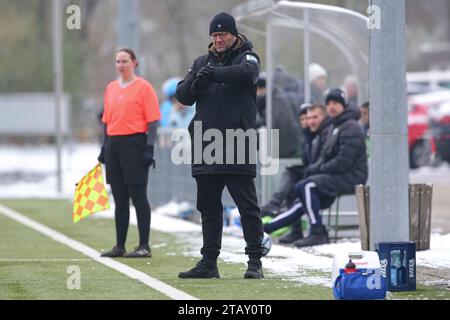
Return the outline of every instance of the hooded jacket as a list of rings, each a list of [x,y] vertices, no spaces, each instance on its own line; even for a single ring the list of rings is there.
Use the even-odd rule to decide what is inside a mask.
[[[234,161],[227,161],[227,146],[230,148],[230,140],[227,145],[226,129],[242,129],[244,132],[255,127],[256,113],[256,82],[258,78],[260,69],[260,59],[252,50],[253,46],[243,35],[239,35],[233,47],[225,53],[218,54],[210,43],[208,54],[201,56],[195,60],[187,75],[177,86],[176,98],[185,105],[192,105],[196,102],[196,111],[188,129],[191,137],[192,153],[192,175],[211,174],[247,174],[256,176],[256,143],[250,144],[247,138],[244,150],[237,150],[237,143],[231,146],[234,151]],[[205,148],[209,146],[208,150],[212,149],[212,143],[220,143],[213,138],[209,141],[205,141],[203,134],[207,129],[218,129],[222,134],[223,140],[221,161],[205,161],[204,157],[199,160],[195,153],[204,155]],[[207,83],[199,90],[191,90],[197,73],[200,69],[207,65],[213,66],[213,71],[209,75]],[[197,129],[194,135],[194,125],[195,121],[201,121],[201,131]],[[244,154],[245,161],[238,162],[237,156]]]

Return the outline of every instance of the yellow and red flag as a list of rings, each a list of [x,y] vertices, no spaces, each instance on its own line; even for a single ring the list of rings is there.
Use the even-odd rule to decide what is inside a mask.
[[[73,207],[73,215],[72,213],[73,222],[76,223],[82,219],[97,212],[109,209],[110,207],[108,196],[104,183],[101,164],[99,163],[85,176],[80,181],[76,186]]]

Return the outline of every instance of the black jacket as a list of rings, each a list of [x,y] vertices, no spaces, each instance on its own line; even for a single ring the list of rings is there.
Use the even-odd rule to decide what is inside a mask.
[[[272,106],[273,110],[272,115],[272,129],[276,129],[279,130],[279,158],[298,158],[301,153],[300,147],[301,143],[301,135],[299,131],[300,127],[296,118],[292,111],[290,103],[287,94],[283,89],[276,85],[273,86],[272,100],[273,102]],[[266,117],[266,97],[265,95],[257,98],[257,106],[259,110],[263,110],[264,114],[260,111],[258,113]],[[266,118],[265,118],[264,119],[266,123]]]
[[[310,158],[311,164],[316,163],[319,159],[322,151],[327,141],[331,134],[333,126],[333,123],[331,118],[327,116],[323,121],[320,126],[311,142]]]
[[[307,177],[314,182],[322,193],[331,197],[335,197],[342,194],[353,194],[355,186],[359,184],[365,184],[368,176],[368,168],[366,150],[363,131],[357,122],[358,115],[351,109],[347,108],[341,115],[333,119],[333,129],[322,151],[319,159],[316,165],[319,173]]]
[[[316,136],[316,133],[312,133],[309,128],[306,128],[302,129],[302,141],[301,145],[302,149],[302,159],[303,163],[302,167],[305,167],[312,164],[313,163],[311,155],[312,147],[312,143]]]
[[[278,86],[285,92],[291,106],[294,117],[296,117],[299,111],[300,106],[305,102],[304,97],[304,90],[305,92],[303,81],[289,74],[283,66],[277,66],[274,71],[274,86]],[[300,126],[298,126],[300,131]]]
[[[256,144],[250,146],[249,139],[246,139],[245,154],[245,162],[238,165],[237,158],[236,142],[234,149],[234,160],[231,165],[226,162],[226,129],[241,129],[245,131],[255,127],[256,111],[256,84],[259,74],[259,58],[252,50],[252,44],[244,36],[240,35],[233,48],[224,54],[217,54],[210,45],[209,53],[196,59],[184,80],[178,84],[175,97],[184,105],[192,105],[196,102],[196,111],[188,129],[191,137],[192,147],[192,175],[209,174],[245,174],[256,175]],[[208,164],[202,158],[200,163],[194,159],[194,149],[198,144],[194,138],[194,121],[202,121],[202,131],[195,132],[196,137],[208,129],[217,129],[222,133],[223,141],[223,152],[222,163],[218,161]],[[206,84],[202,86],[201,90],[191,90],[197,71],[208,64],[214,67]],[[207,146],[215,142],[214,138],[212,142],[203,141],[199,150],[203,153]]]

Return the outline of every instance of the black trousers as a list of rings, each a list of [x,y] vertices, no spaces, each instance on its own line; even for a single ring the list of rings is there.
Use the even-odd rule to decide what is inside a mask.
[[[150,207],[147,196],[147,184],[149,167],[143,164],[143,154],[146,142],[146,134],[134,134],[136,135],[118,136],[109,136],[105,148],[106,179],[111,186],[115,204],[116,245],[125,249],[125,244],[129,225],[130,207],[130,197],[136,210],[139,235],[139,245],[149,245],[151,213]]]
[[[262,255],[262,249],[261,245],[263,237],[263,228],[260,211],[258,205],[255,185],[253,176],[247,175],[218,174],[216,175],[199,175],[195,176],[197,184],[197,208],[200,212],[202,221],[203,245],[201,252],[203,257],[209,259],[217,259],[220,253],[222,237],[223,221],[222,193],[226,186],[237,207],[240,213],[244,236],[246,243],[245,253],[252,259],[259,259]]]

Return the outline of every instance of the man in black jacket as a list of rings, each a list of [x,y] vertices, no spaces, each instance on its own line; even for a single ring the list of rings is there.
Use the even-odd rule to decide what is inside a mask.
[[[230,130],[254,130],[256,115],[256,82],[260,72],[259,58],[252,50],[252,44],[242,35],[238,33],[234,18],[226,13],[220,13],[211,20],[209,32],[212,42],[209,46],[209,53],[199,57],[195,61],[184,80],[178,84],[176,98],[185,105],[196,104],[196,113],[189,127],[192,145],[192,172],[197,184],[197,208],[201,212],[203,239],[202,258],[195,267],[188,271],[179,273],[179,278],[219,278],[217,259],[220,253],[223,222],[223,210],[221,199],[225,185],[239,209],[246,245],[245,252],[249,256],[248,267],[243,278],[263,278],[262,263],[261,265],[263,230],[254,181],[256,174],[256,161],[250,161],[256,154],[256,143],[252,143],[251,139],[245,139],[244,147],[238,148],[227,139],[223,138],[223,148],[219,154],[215,152],[215,159],[220,158],[217,162],[196,157],[214,144],[220,143],[216,139],[210,143],[201,138],[205,132],[210,129],[220,132],[224,138]],[[243,156],[246,161],[236,161]]]
[[[368,174],[368,169],[364,134],[357,121],[359,114],[353,109],[347,107],[344,91],[337,89],[332,89],[326,97],[326,104],[327,112],[332,119],[333,125],[333,131],[326,143],[318,161],[314,164],[305,169],[305,179],[299,182],[295,187],[305,211],[310,219],[311,227],[309,236],[296,242],[294,246],[301,247],[310,246],[329,242],[327,230],[323,224],[319,213],[320,209],[329,208],[337,196],[345,194],[353,194],[356,185],[365,184]]]
[[[321,105],[310,105],[307,109],[308,127],[313,136],[307,151],[309,160],[305,165],[296,167],[297,176],[291,172],[290,177],[289,183],[290,188],[289,195],[292,199],[288,205],[289,209],[285,212],[279,214],[268,224],[263,227],[266,233],[271,233],[278,229],[292,224],[292,228],[291,232],[279,239],[279,243],[290,244],[303,238],[302,230],[299,221],[301,217],[305,212],[302,205],[294,202],[298,196],[294,188],[299,181],[303,178],[305,169],[319,160],[319,156],[331,134],[332,128],[332,123],[331,118],[327,116],[325,107]]]

